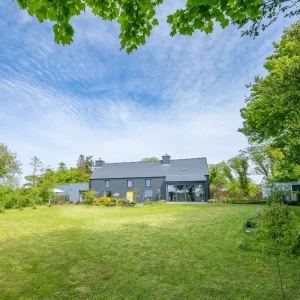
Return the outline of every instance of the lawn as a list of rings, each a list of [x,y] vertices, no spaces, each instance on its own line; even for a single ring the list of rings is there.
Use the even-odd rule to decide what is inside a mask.
[[[0,216],[0,299],[229,299],[281,299],[275,259],[255,252],[240,250],[237,247],[240,237],[239,232],[247,218],[255,214],[257,205],[156,205],[151,207],[119,208],[87,207],[81,206],[40,207],[35,210],[28,207],[22,211],[8,210]],[[299,288],[300,259],[283,258],[282,268],[287,299],[300,299]]]

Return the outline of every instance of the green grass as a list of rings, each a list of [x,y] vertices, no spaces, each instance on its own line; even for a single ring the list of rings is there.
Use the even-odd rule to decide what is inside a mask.
[[[193,299],[281,299],[275,259],[257,252],[240,250],[236,247],[241,237],[239,232],[247,218],[253,216],[257,210],[257,205],[157,205],[149,207],[125,208],[112,208],[73,206],[27,208],[22,211],[8,210],[0,216],[0,299]],[[300,260],[283,257],[282,268],[287,299],[300,299],[299,288],[299,280]]]

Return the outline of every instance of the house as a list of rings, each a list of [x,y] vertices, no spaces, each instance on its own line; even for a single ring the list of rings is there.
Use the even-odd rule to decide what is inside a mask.
[[[69,201],[75,203],[77,203],[82,201],[82,192],[85,191],[89,190],[89,183],[73,183],[69,184],[60,184],[55,186],[55,189],[63,191],[58,193],[61,195],[66,195],[69,197]]]
[[[179,159],[173,159],[168,155],[164,155],[160,161],[142,162],[106,163],[101,159],[96,161],[94,170],[91,176],[89,185],[90,189],[98,190],[98,196],[112,196],[115,194],[133,201],[134,195],[134,191],[138,191],[137,202],[143,202],[148,199],[154,201],[161,199],[171,202],[207,202],[209,198],[209,179],[208,166],[206,158]]]

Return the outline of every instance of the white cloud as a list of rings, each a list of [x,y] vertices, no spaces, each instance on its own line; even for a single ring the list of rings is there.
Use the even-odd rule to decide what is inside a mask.
[[[210,164],[230,158],[246,145],[246,139],[236,130],[242,125],[239,110],[244,104],[244,95],[248,92],[245,86],[258,74],[265,74],[262,67],[265,57],[272,52],[271,41],[279,39],[283,22],[277,23],[255,41],[248,38],[241,38],[238,29],[231,27],[225,30],[218,29],[211,35],[196,33],[193,37],[169,36],[170,26],[164,22],[166,15],[177,8],[173,2],[168,1],[158,12],[161,25],[155,29],[147,44],[129,56],[124,51],[119,52],[118,28],[116,24],[102,21],[89,12],[71,21],[76,31],[74,44],[66,47],[55,45],[50,22],[40,24],[34,19],[22,19],[15,3],[0,6],[0,13],[6,16],[0,24],[2,35],[0,43],[5,46],[0,49],[0,142],[6,143],[19,157],[23,164],[24,174],[30,173],[29,161],[35,154],[47,165],[54,167],[61,161],[74,166],[80,153],[104,158],[108,162],[138,160],[146,156],[158,156],[167,152],[174,158],[207,156]]]

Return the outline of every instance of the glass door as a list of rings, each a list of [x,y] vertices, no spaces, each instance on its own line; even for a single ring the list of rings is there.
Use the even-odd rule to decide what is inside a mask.
[[[186,200],[186,186],[184,185],[177,185],[177,190],[176,201],[179,202],[185,202]]]

